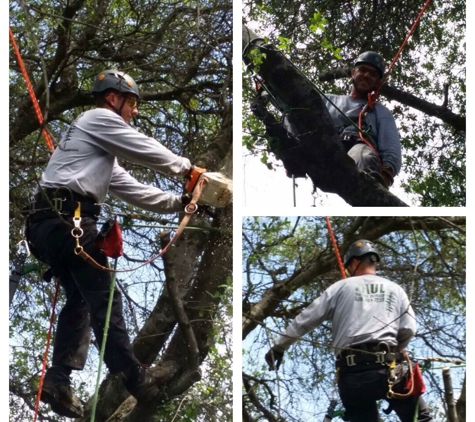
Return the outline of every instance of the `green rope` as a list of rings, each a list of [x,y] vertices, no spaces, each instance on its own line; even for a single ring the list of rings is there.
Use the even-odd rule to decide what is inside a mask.
[[[91,413],[91,417],[90,422],[94,422],[95,415],[97,404],[98,398],[98,394],[102,364],[104,355],[107,336],[112,305],[113,300],[113,296],[115,288],[115,273],[112,273],[109,298],[107,311],[104,329],[104,333],[100,353],[98,371],[96,380],[96,384],[93,401]],[[116,257],[114,264],[114,271],[117,267],[118,259]]]

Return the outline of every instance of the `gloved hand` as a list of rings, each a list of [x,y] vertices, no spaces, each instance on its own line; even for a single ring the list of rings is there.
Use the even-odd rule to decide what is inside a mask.
[[[389,166],[383,165],[382,168],[382,175],[388,187],[392,186],[394,182],[394,175],[392,170]]]
[[[269,370],[278,370],[280,366],[283,359],[284,353],[282,352],[278,352],[272,348],[265,354],[265,359],[269,367]]]
[[[185,187],[186,191],[192,193],[202,173],[206,173],[204,172],[208,171],[204,168],[199,167],[195,166],[192,166],[192,167],[185,177],[186,182]]]

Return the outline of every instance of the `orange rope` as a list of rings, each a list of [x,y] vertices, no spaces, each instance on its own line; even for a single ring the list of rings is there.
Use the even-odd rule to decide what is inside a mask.
[[[58,297],[59,289],[59,282],[57,279],[56,283],[55,292],[52,307],[52,312],[50,318],[50,324],[47,335],[46,343],[46,347],[42,364],[42,369],[39,384],[38,392],[35,407],[34,419],[33,422],[36,422],[39,409],[39,404],[42,390],[46,367],[51,337],[51,335],[54,319],[55,313],[55,309]]]
[[[332,242],[335,253],[340,270],[343,279],[347,278],[346,277],[346,274],[344,268],[339,251],[338,247],[331,225],[330,221],[328,217],[325,217],[325,218],[329,232]]]
[[[10,26],[9,31],[10,38],[19,65],[22,73],[24,77],[28,92],[31,100],[39,123],[48,148],[52,152],[54,151],[54,147],[53,143],[49,134],[43,125],[43,119],[41,111],[38,104],[34,90],[32,86],[29,78],[23,61],[21,57],[20,52],[14,38],[13,33]]]
[[[382,173],[382,164],[380,156],[376,149],[372,146],[370,142],[363,137],[362,132],[362,117],[367,107],[368,108],[373,108],[376,101],[379,95],[381,89],[383,85],[388,78],[390,72],[405,46],[410,37],[419,23],[421,18],[423,14],[427,8],[431,0],[427,0],[417,17],[396,54],[393,59],[381,81],[376,90],[371,93],[368,93],[368,99],[367,104],[359,114],[358,120],[359,134],[360,139],[375,152],[379,162],[380,170]]]
[[[418,15],[400,47],[393,59],[375,92],[373,95],[372,103],[374,103],[379,95],[379,91],[381,90],[382,86],[387,79],[391,70],[394,66],[395,63],[398,59],[402,51],[419,23],[422,16],[425,11],[429,5],[431,0],[427,0]]]

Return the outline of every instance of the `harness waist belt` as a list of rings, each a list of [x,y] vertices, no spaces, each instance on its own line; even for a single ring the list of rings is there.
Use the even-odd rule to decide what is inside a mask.
[[[337,359],[335,364],[337,368],[341,368],[350,367],[357,365],[367,364],[374,363],[385,364],[389,363],[393,361],[400,362],[405,360],[403,354],[399,352],[386,352],[382,351],[380,352],[376,352],[369,354],[346,354],[345,356],[341,356]]]
[[[63,215],[72,215],[77,208],[78,202],[81,202],[81,215],[96,218],[100,215],[101,210],[101,206],[95,203],[94,199],[80,195],[67,188],[48,189],[39,192],[34,195],[34,200],[30,202],[29,206],[24,208],[22,213],[30,216],[31,219],[37,221],[50,218],[54,218],[59,213]]]

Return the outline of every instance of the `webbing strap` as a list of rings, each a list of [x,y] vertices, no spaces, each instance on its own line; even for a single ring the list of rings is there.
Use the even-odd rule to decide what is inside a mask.
[[[198,209],[197,203],[201,195],[203,187],[208,181],[205,176],[202,176],[197,183],[193,192],[191,201],[185,208],[185,215],[179,225],[177,230],[172,238],[166,246],[155,256],[149,260],[134,268],[119,270],[106,267],[100,264],[92,257],[77,243],[74,253],[96,268],[104,271],[113,273],[122,272],[129,272],[140,268],[150,263],[166,253],[168,249],[180,236],[189,222],[193,213]]]

